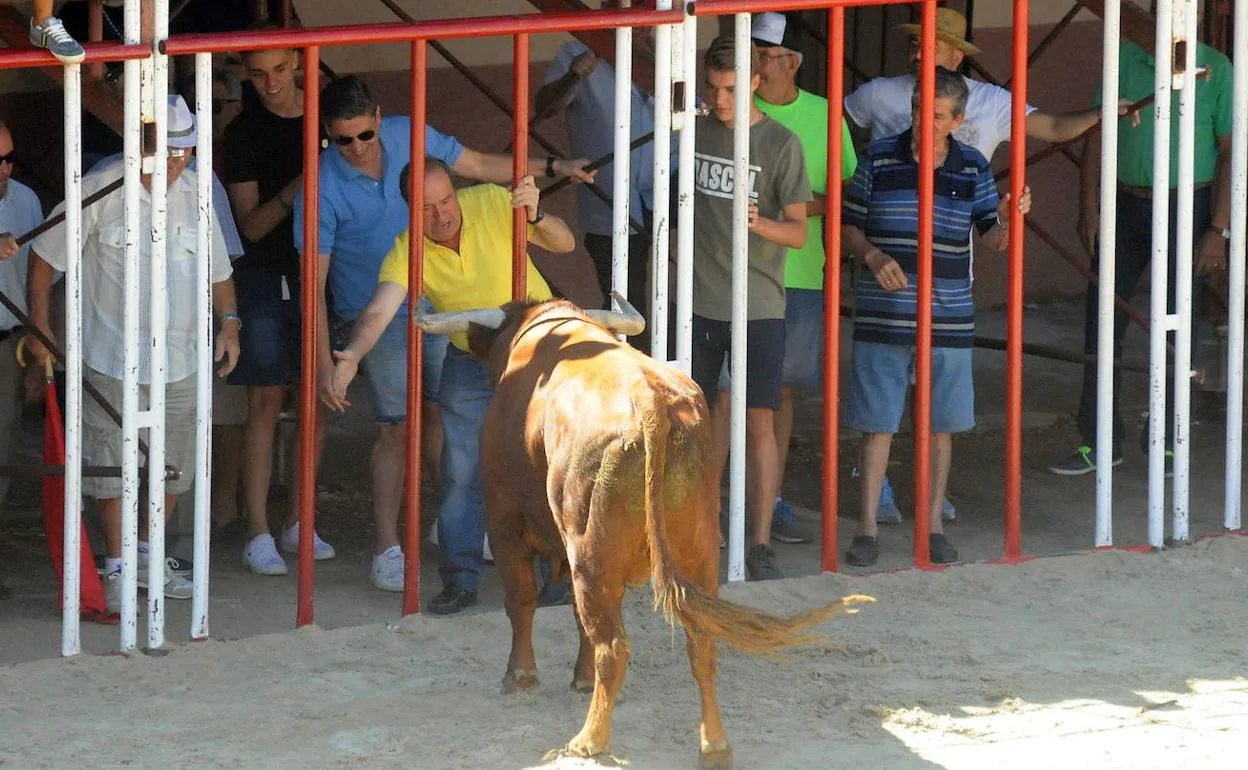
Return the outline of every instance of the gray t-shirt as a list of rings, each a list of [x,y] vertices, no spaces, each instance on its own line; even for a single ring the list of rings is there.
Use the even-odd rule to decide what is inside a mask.
[[[694,313],[707,319],[724,321],[731,320],[732,202],[734,188],[733,131],[713,116],[699,118],[696,128],[694,246]],[[750,129],[750,200],[758,205],[760,217],[779,220],[784,206],[812,200],[812,196],[799,139],[792,132],[766,116]],[[749,265],[747,315],[750,320],[785,318],[785,247],[750,233],[748,240]]]

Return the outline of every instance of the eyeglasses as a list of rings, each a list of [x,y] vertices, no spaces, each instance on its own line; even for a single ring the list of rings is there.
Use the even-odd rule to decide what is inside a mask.
[[[184,157],[188,154],[188,150],[186,148],[168,147],[167,150],[167,159],[180,159]]]
[[[0,164],[11,164],[15,163],[16,154],[14,150],[9,153],[4,155],[0,155]]]
[[[790,52],[774,53],[767,53],[759,51],[759,60],[765,62],[778,60],[787,57],[794,56],[794,53]]]
[[[221,115],[227,103],[228,104],[240,103],[241,99],[223,98],[214,98],[211,100],[212,106],[212,113],[215,115]]]
[[[339,146],[345,147],[350,145],[357,140],[362,143],[365,143],[373,140],[377,134],[376,130],[370,129],[353,136],[335,136],[331,139]]]

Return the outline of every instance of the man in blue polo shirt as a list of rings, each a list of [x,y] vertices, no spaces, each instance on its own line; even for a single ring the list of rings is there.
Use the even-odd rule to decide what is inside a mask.
[[[917,133],[908,131],[870,143],[860,163],[844,202],[844,243],[863,262],[856,275],[852,365],[845,425],[863,432],[860,525],[845,558],[853,566],[872,566],[878,558],[877,510],[892,438],[900,423],[913,368],[916,327],[919,202]],[[978,151],[951,138],[965,116],[968,91],[964,78],[940,67],[936,75],[935,124],[935,206],[933,250],[931,397],[932,468],[930,557],[934,563],[955,563],[958,554],[943,533],[941,510],[951,461],[951,435],[974,426],[972,363],[974,316],[970,272],[970,235],[976,226],[999,251],[1008,246],[1008,196],[999,200],[989,163]],[[1030,209],[1030,192],[1026,192],[1017,205],[1024,214]],[[918,123],[918,91],[913,96],[914,124]],[[877,244],[887,245],[887,254]]]
[[[400,171],[410,162],[410,117],[383,115],[360,78],[350,75],[329,85],[321,94],[321,120],[334,147],[321,154],[319,165],[318,223],[319,297],[323,304],[328,283],[334,319],[348,325],[360,315],[377,287],[380,267],[396,238],[407,229],[410,214],[399,188]],[[398,537],[398,520],[404,476],[405,452],[407,308],[405,303],[361,365],[370,387],[379,434],[372,451],[373,510],[378,534],[370,578],[377,588],[394,592],[403,590],[403,556]],[[425,126],[426,153],[445,162],[457,175],[486,182],[509,182],[513,173],[511,156],[482,153],[462,145],[456,139]],[[434,461],[441,453],[440,419],[432,402],[436,397],[448,338],[425,334],[423,351],[424,419],[423,455]],[[334,365],[330,352],[329,315],[322,305],[318,333],[318,387],[323,403],[340,410],[344,405],[332,386]],[[593,177],[584,173],[585,160],[555,160],[549,164],[552,174],[568,175],[580,181]],[[301,192],[295,202],[295,245],[302,251],[303,201]],[[547,159],[533,159],[530,165],[536,175],[547,172]]]

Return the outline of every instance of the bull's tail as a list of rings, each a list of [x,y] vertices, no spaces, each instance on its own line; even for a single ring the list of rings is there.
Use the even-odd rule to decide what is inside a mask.
[[[858,611],[852,605],[876,601],[870,596],[852,595],[788,618],[780,618],[711,596],[681,575],[672,558],[664,521],[662,481],[671,426],[668,414],[660,405],[647,405],[653,408],[643,409],[644,481],[644,503],[646,527],[649,545],[655,608],[661,611],[672,622],[679,620],[689,628],[708,635],[741,651],[756,654],[764,654],[819,641],[819,635],[805,632],[840,613],[852,614]]]

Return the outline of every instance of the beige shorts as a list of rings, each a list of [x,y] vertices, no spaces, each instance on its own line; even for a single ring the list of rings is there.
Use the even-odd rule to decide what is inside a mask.
[[[165,465],[181,470],[180,478],[166,480],[166,494],[180,495],[190,490],[194,482],[196,377],[192,376],[166,385],[165,434]],[[90,395],[84,392],[82,437],[84,463],[94,466],[121,466],[124,457],[122,429]],[[123,382],[84,367],[84,380],[94,386],[117,411],[121,411]],[[82,480],[83,494],[100,499],[120,498],[122,493],[121,477],[89,477]],[[149,394],[148,386],[139,386],[139,410],[147,409]],[[149,430],[140,430],[140,439],[146,443],[149,439]],[[140,453],[140,467],[145,467],[145,457]]]
[[[230,385],[224,379],[217,377],[213,382],[212,424],[222,426],[241,426],[246,423],[249,410],[249,402],[248,387],[240,385]]]

